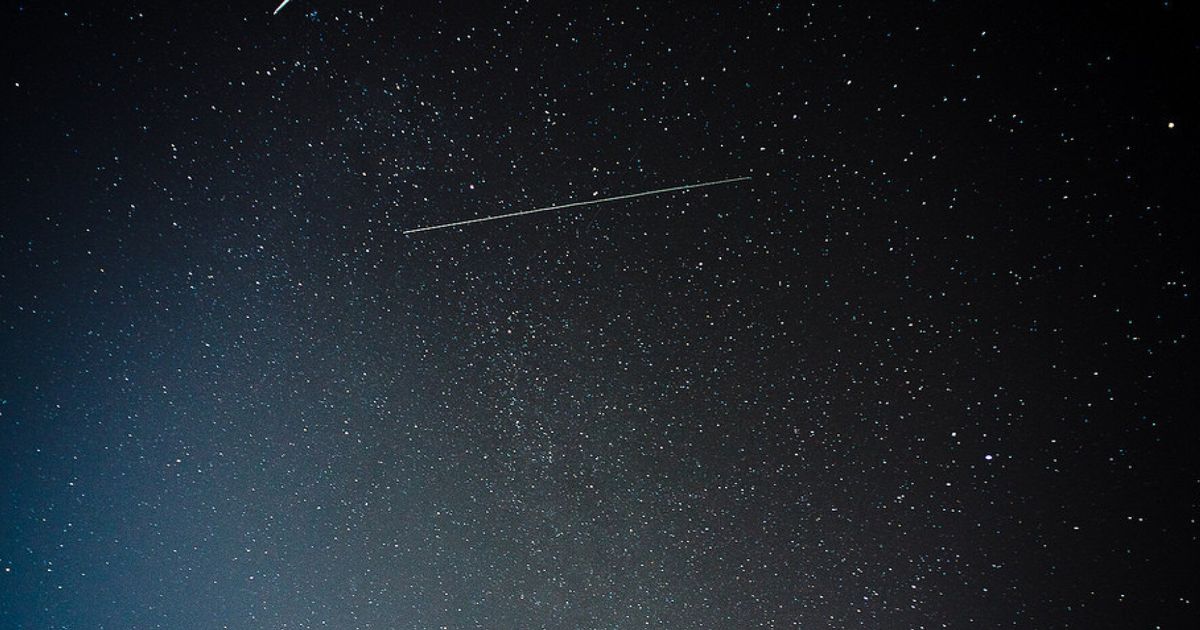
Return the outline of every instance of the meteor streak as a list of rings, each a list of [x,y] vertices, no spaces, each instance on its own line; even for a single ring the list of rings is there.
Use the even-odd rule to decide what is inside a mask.
[[[276,8],[273,14],[273,15],[277,15],[290,1],[291,0],[283,0],[280,5]]]
[[[641,197],[733,183],[752,179],[747,176],[739,177],[700,183],[683,185],[605,198],[577,201],[564,204],[545,207],[459,221],[436,225],[402,230],[404,235],[497,220],[504,219],[580,206],[598,204]]]

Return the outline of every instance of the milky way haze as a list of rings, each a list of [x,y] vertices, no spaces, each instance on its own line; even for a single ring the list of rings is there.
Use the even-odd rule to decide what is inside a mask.
[[[232,2],[28,2],[3,8],[6,69],[0,95],[0,628],[567,628],[1183,628],[1196,624],[1197,490],[1195,419],[1195,198],[1200,31],[1182,3],[915,2],[911,3],[491,3],[292,1]],[[577,203],[565,209],[405,235],[411,229]],[[641,192],[742,177],[736,182],[641,196]]]

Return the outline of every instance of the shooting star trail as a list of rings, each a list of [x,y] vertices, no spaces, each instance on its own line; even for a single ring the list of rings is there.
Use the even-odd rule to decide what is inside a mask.
[[[598,204],[687,190],[733,183],[752,179],[748,176],[744,176],[707,182],[683,185],[605,198],[578,201],[564,204],[465,220],[429,226],[403,230],[402,234],[407,235],[422,232],[442,229],[510,218],[580,206]]]
[[[290,1],[291,0],[283,0],[279,6],[274,10],[273,15],[277,15]]]

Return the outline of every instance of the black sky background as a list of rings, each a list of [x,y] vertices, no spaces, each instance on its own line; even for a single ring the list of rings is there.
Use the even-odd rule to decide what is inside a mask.
[[[1197,20],[1176,3],[829,3],[484,4],[291,2],[277,17],[266,3],[11,3],[5,6],[0,267],[0,626],[18,628],[1187,627],[1194,623],[1197,495],[1194,429],[1195,232]],[[750,182],[407,236],[404,228],[742,175]]]

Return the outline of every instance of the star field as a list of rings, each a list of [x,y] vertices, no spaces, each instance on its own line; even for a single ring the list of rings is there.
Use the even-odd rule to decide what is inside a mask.
[[[1101,3],[1072,11],[1039,3],[665,3],[605,5],[295,2],[276,3],[23,3],[3,9],[10,58],[3,85],[0,253],[0,623],[4,628],[1178,628],[1196,623],[1197,493],[1194,418],[1194,179],[1197,173],[1195,20],[1174,3]],[[407,235],[405,229],[740,176],[748,181]]]

